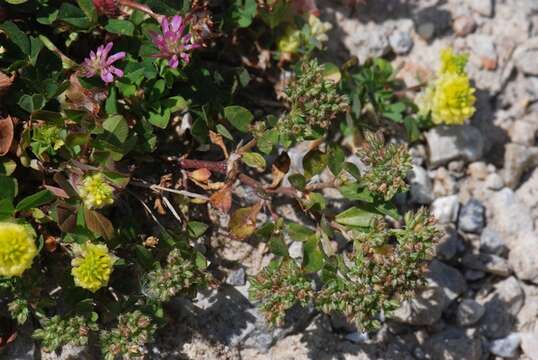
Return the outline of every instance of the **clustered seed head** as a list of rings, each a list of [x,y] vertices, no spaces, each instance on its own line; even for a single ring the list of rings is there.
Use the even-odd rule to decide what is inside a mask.
[[[370,330],[377,328],[381,323],[376,319],[382,312],[386,315],[397,308],[400,300],[410,297],[414,292],[424,284],[426,265],[432,254],[432,247],[438,236],[439,232],[424,208],[415,213],[409,212],[404,217],[405,227],[401,229],[390,229],[382,218],[378,219],[377,223],[367,233],[357,232],[355,236],[354,248],[350,258],[353,263],[346,274],[335,279],[322,289],[318,298],[318,307],[325,312],[339,311],[355,322],[363,329]]]
[[[120,356],[124,359],[143,359],[147,351],[145,344],[152,342],[157,326],[152,321],[150,317],[138,310],[119,315],[117,327],[109,331],[104,330],[100,332],[100,338],[102,351],[104,355],[104,360],[114,360]]]
[[[144,293],[150,298],[164,302],[168,301],[179,293],[183,291],[189,290],[193,287],[205,283],[207,279],[206,275],[197,270],[195,264],[191,261],[182,257],[179,249],[174,249],[168,254],[166,266],[154,270],[147,274],[147,280]]]
[[[99,209],[114,202],[113,189],[105,180],[104,175],[100,173],[97,173],[92,175],[87,176],[83,179],[81,188],[79,190],[79,194],[83,201],[85,206],[89,209]]]
[[[0,222],[0,276],[11,277],[20,277],[25,271],[31,267],[34,258],[37,254],[37,248],[35,244],[35,234],[28,225],[24,225],[7,222]]]
[[[75,316],[68,318],[63,318],[57,315],[49,319],[42,320],[42,328],[34,330],[33,337],[41,341],[43,348],[46,352],[52,352],[65,345],[70,344],[76,346],[80,346],[87,345],[90,331],[96,331],[98,328],[96,323],[88,320],[81,316]]]
[[[92,292],[96,291],[102,287],[107,285],[115,262],[117,258],[109,253],[106,245],[100,244],[93,244],[88,242],[80,246],[75,246],[75,254],[77,255],[72,261],[72,269],[71,273],[74,279],[75,285],[86,289]]]
[[[366,142],[360,150],[359,155],[364,162],[371,167],[363,177],[364,182],[370,191],[382,194],[385,200],[391,200],[396,193],[407,190],[407,186],[405,179],[411,168],[411,158],[405,145],[401,144],[389,144],[385,146],[385,142],[381,133],[365,133]]]
[[[279,130],[291,135],[297,136],[300,138],[311,136],[315,129],[327,129],[337,114],[348,110],[349,104],[349,100],[346,96],[338,94],[335,82],[324,78],[323,71],[323,67],[318,64],[317,60],[312,60],[303,64],[301,73],[296,80],[291,83],[286,92],[286,94],[291,104],[292,110],[284,120],[280,124]]]
[[[314,290],[311,282],[299,268],[295,262],[289,258],[279,263],[274,263],[266,268],[250,281],[251,286],[249,290],[251,297],[256,300],[261,301],[261,310],[270,322],[279,325],[283,322],[287,310],[297,303],[304,306],[313,301],[314,297]]]

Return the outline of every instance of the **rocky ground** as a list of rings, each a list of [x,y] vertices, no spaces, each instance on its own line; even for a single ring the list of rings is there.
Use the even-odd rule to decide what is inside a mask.
[[[406,201],[430,206],[446,233],[439,245],[437,258],[431,265],[428,286],[412,301],[404,304],[377,334],[367,336],[340,317],[320,315],[311,310],[297,309],[290,314],[289,325],[278,329],[269,328],[255,307],[248,301],[246,275],[256,274],[266,261],[264,244],[227,241],[216,236],[208,240],[227,264],[244,263],[246,268],[228,267],[227,286],[218,292],[199,294],[194,304],[180,299],[171,305],[173,322],[160,333],[158,342],[149,350],[152,359],[361,359],[451,359],[455,360],[510,359],[538,360],[538,146],[536,137],[538,123],[538,0],[373,0],[351,12],[349,7],[340,7],[328,0],[321,7],[323,17],[335,24],[330,45],[331,53],[343,59],[352,54],[363,60],[370,56],[388,55],[399,70],[399,75],[411,87],[429,76],[435,67],[440,49],[450,46],[470,53],[469,72],[478,90],[477,113],[468,125],[435,128],[425,133],[425,141],[412,147],[414,162],[411,193]],[[35,358],[32,344],[21,340],[7,357],[11,359]],[[92,357],[70,347],[57,357],[44,356],[41,358],[82,359]],[[301,242],[293,242],[289,251],[297,257],[302,256]]]

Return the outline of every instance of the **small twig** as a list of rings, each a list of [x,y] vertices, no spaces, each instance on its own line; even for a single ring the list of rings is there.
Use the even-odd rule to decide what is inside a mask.
[[[300,196],[299,192],[295,189],[290,187],[279,187],[275,189],[265,188],[261,183],[247,175],[243,174],[239,174],[238,178],[241,182],[250,187],[260,192],[268,194],[280,194],[288,196],[295,198],[299,198]]]
[[[177,220],[182,224],[183,222],[181,218],[171,203],[166,196],[162,196],[163,200],[165,204],[172,213]]]
[[[159,185],[153,184],[148,184],[144,182],[134,181],[130,181],[130,185],[138,186],[139,187],[148,188],[156,192],[163,191],[164,191],[181,195],[192,198],[202,199],[203,200],[207,201],[210,199],[206,196],[201,194],[191,192],[184,190],[179,190],[167,188]]]
[[[126,190],[127,192],[139,201],[146,210],[150,215],[154,221],[158,224],[160,228],[164,230],[165,228],[160,222],[155,215],[151,209],[145,203],[139,196],[132,192],[127,189]]]
[[[305,190],[308,191],[312,191],[321,190],[327,188],[332,188],[337,186],[336,178],[333,178],[332,180],[324,182],[306,185]]]

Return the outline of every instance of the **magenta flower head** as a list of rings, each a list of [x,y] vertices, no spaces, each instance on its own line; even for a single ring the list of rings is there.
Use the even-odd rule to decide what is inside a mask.
[[[126,56],[125,52],[119,52],[113,55],[109,56],[109,53],[113,46],[112,41],[104,45],[98,47],[97,51],[91,51],[89,57],[84,60],[83,67],[83,76],[88,77],[92,77],[99,74],[102,80],[107,84],[113,82],[114,76],[119,77],[123,77],[123,71],[113,66],[112,64],[117,61],[124,58]]]
[[[152,40],[155,46],[159,49],[159,53],[155,54],[154,57],[163,58],[168,60],[168,65],[173,68],[177,68],[179,64],[180,59],[187,63],[189,62],[190,58],[189,52],[194,49],[201,46],[193,43],[191,33],[184,34],[186,24],[181,16],[175,15],[170,21],[164,17],[161,23],[162,34],[155,32],[151,34]]]

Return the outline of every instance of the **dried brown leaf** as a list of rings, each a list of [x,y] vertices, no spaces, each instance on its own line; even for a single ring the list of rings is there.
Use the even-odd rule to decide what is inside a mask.
[[[272,177],[273,179],[270,188],[274,189],[274,188],[278,187],[289,170],[291,161],[287,153],[286,152],[282,152],[275,161],[272,165]]]
[[[256,218],[261,208],[262,204],[261,201],[255,205],[250,207],[237,209],[232,215],[230,219],[229,226],[229,232],[235,239],[240,240],[244,240],[251,236],[256,230]]]
[[[212,143],[220,147],[222,150],[224,154],[226,159],[229,157],[229,154],[224,142],[222,135],[221,135],[210,130],[209,132],[209,136]]]
[[[210,202],[212,206],[220,210],[225,213],[229,213],[232,203],[232,193],[230,187],[225,187],[220,190],[214,193],[210,198]]]
[[[0,156],[7,154],[11,147],[13,141],[14,135],[14,131],[13,122],[10,116],[0,119]]]

